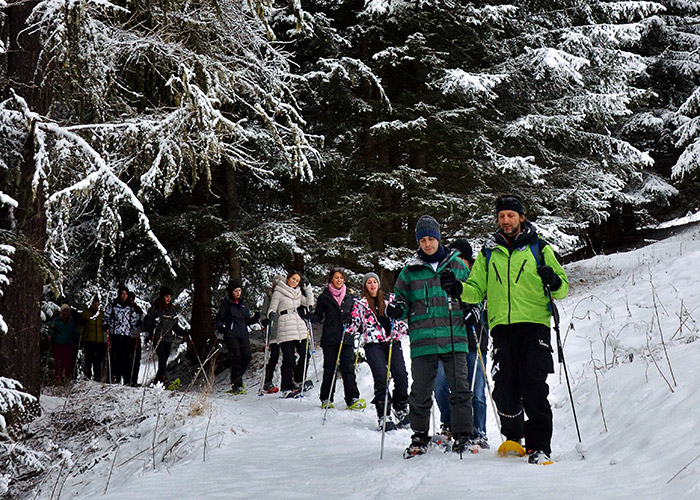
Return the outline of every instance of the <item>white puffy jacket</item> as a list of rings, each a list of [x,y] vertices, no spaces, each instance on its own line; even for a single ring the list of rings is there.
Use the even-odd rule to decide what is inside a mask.
[[[278,282],[271,298],[268,313],[268,318],[271,312],[277,312],[277,342],[280,343],[289,341],[304,340],[307,335],[307,324],[298,314],[297,309],[300,305],[309,308],[314,306],[314,298],[310,284],[305,289],[306,295],[302,294],[301,288],[291,288],[284,282]]]

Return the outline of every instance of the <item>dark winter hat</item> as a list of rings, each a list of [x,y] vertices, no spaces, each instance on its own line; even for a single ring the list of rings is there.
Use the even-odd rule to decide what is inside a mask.
[[[92,297],[91,304],[100,303],[100,300],[98,296],[96,295]]]
[[[238,288],[242,288],[242,285],[240,281],[236,279],[231,279],[228,284],[227,289],[227,293],[230,294],[236,289]]]
[[[511,210],[515,211],[521,215],[525,214],[524,213],[524,206],[522,200],[519,196],[512,194],[505,194],[498,197],[495,204],[496,210],[497,213],[503,210]]]
[[[169,287],[164,285],[163,287],[162,285],[159,291],[159,297],[161,297],[161,298],[169,295],[172,296],[172,291]]]
[[[120,296],[122,292],[122,291],[126,291],[128,295],[129,291],[129,289],[124,284],[120,284],[118,288],[117,295],[118,296]]]
[[[416,241],[419,242],[424,237],[428,236],[441,240],[440,231],[440,227],[437,221],[432,216],[426,215],[422,215],[419,219],[416,224],[415,231]]]
[[[381,282],[378,275],[376,273],[372,272],[368,272],[363,276],[362,285],[363,289],[364,289],[367,282],[370,278],[375,278],[378,284],[381,285]]]
[[[461,257],[468,261],[471,265],[474,263],[473,252],[472,248],[470,244],[466,239],[460,239],[453,242],[449,247],[458,250]]]

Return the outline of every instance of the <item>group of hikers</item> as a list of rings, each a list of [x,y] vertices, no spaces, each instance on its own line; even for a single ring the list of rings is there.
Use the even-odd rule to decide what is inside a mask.
[[[551,299],[564,299],[569,289],[567,277],[550,246],[540,238],[534,226],[526,218],[522,198],[509,193],[498,197],[495,204],[498,226],[474,260],[469,242],[461,239],[446,247],[442,243],[440,225],[432,216],[424,215],[416,223],[415,234],[418,251],[406,262],[394,285],[393,294],[383,294],[378,274],[370,272],[363,276],[361,292],[356,297],[345,285],[346,274],[342,268],[330,269],[326,286],[316,299],[302,273],[293,270],[285,277],[277,275],[263,305],[261,322],[266,336],[266,363],[262,391],[270,393],[281,390],[284,397],[295,397],[313,385],[306,378],[313,330],[310,323],[322,323],[323,379],[320,391],[321,408],[333,408],[336,373],[341,372],[347,409],[364,408],[355,377],[358,348],[362,346],[374,380],[373,402],[383,431],[410,425],[413,435],[404,456],[408,458],[425,453],[430,445],[430,414],[434,396],[441,414],[441,435],[449,434],[455,453],[489,447],[486,432],[485,368],[489,333],[493,340],[492,357],[493,395],[503,436],[527,454],[530,463],[540,464],[551,461],[552,413],[548,400],[547,376],[554,371],[551,342]],[[241,299],[241,283],[232,282],[217,317],[217,328],[230,353],[232,393],[245,394],[243,377],[251,358],[247,326],[260,321],[260,313],[252,314]],[[410,390],[400,339],[403,334],[409,335],[412,383]],[[282,360],[280,389],[273,385],[273,375],[281,352]],[[393,380],[393,391],[386,385]]]
[[[242,282],[232,279],[216,316],[217,338],[228,350],[232,394],[246,394],[244,376],[252,357],[248,327],[259,322],[265,337],[265,363],[261,393],[278,393],[287,398],[298,397],[314,385],[307,378],[314,343],[312,323],[322,323],[323,376],[320,391],[321,408],[333,408],[337,372],[342,378],[346,408],[363,410],[367,402],[360,397],[355,371],[361,346],[374,380],[373,402],[381,430],[410,427],[414,434],[403,455],[408,458],[425,453],[431,443],[430,416],[434,397],[440,412],[440,435],[450,437],[452,450],[460,453],[489,447],[486,431],[486,374],[488,338],[492,339],[493,398],[502,435],[528,455],[530,463],[548,463],[551,453],[552,413],[548,400],[547,375],[554,372],[551,342],[552,299],[563,299],[569,291],[568,280],[551,247],[538,236],[536,229],[526,218],[522,198],[506,193],[495,200],[498,227],[474,259],[469,242],[460,239],[444,247],[439,223],[429,215],[420,216],[414,229],[418,248],[399,273],[391,293],[384,294],[379,275],[370,271],[362,277],[362,288],[356,296],[346,285],[345,269],[331,268],[322,292],[315,298],[310,284],[299,270],[275,277],[259,313],[252,313],[242,298]],[[70,317],[70,308],[65,304],[54,324],[56,368],[65,371],[69,358],[57,339],[80,337],[85,353],[85,375],[98,377],[108,341],[111,381],[133,384],[141,327],[147,332],[159,360],[156,380],[167,383],[165,372],[173,338],[186,334],[175,316],[170,289],[164,287],[140,324],[142,315],[126,287],[120,287],[117,298],[101,315],[97,299],[82,313],[77,331],[69,332],[64,317]],[[410,387],[400,338],[409,336],[412,383]],[[280,386],[274,385],[274,374],[281,353]]]
[[[161,287],[158,298],[153,302],[145,315],[137,303],[135,294],[123,285],[118,288],[117,297],[102,310],[100,299],[94,295],[89,306],[77,315],[68,303],[61,304],[60,313],[50,324],[48,334],[54,369],[54,383],[59,385],[76,376],[78,351],[83,351],[83,373],[86,378],[100,381],[105,379],[109,382],[134,386],[138,385],[143,343],[150,344],[159,362],[154,381],[168,385],[166,371],[167,363],[173,343],[188,334],[178,319],[172,299],[172,292],[168,286]]]

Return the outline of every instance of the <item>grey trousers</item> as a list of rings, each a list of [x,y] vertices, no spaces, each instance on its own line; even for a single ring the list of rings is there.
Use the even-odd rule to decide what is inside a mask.
[[[414,432],[429,432],[430,424],[430,413],[432,405],[432,396],[438,365],[438,361],[442,361],[450,389],[451,426],[453,434],[471,434],[473,430],[472,392],[469,388],[466,353],[455,353],[453,362],[453,353],[420,356],[411,359],[411,370],[413,380],[409,397],[409,419],[411,427]],[[455,370],[457,387],[454,387],[455,381]]]

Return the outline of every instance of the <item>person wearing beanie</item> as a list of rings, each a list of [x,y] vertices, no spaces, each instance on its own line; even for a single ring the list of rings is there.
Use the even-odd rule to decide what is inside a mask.
[[[242,286],[240,281],[236,279],[231,279],[227,287],[227,295],[221,303],[216,319],[216,328],[228,350],[231,369],[231,394],[247,394],[243,378],[252,358],[248,327],[258,322],[260,317],[259,313],[252,314],[242,298]]]
[[[158,362],[155,378],[155,383],[161,383],[167,388],[169,384],[167,373],[167,364],[173,343],[187,334],[186,330],[180,325],[177,312],[172,299],[172,290],[166,286],[162,286],[159,291],[159,296],[150,306],[142,323],[147,333],[147,339],[153,343]],[[140,336],[138,340],[140,345]]]
[[[54,361],[54,384],[61,385],[73,377],[73,355],[79,339],[79,335],[76,324],[71,316],[71,309],[70,305],[64,303],[60,308],[60,314],[51,322],[49,340],[51,344],[51,355]]]
[[[460,279],[466,279],[470,270],[458,257],[458,253],[455,249],[446,250],[441,243],[440,226],[434,218],[424,214],[417,222],[415,232],[419,248],[402,269],[394,286],[395,293],[402,303],[396,302],[387,308],[386,314],[393,319],[407,318],[411,351],[411,368],[413,381],[409,396],[409,419],[413,434],[411,443],[404,453],[406,459],[426,452],[429,443],[430,413],[432,405],[432,395],[439,362],[443,364],[450,387],[451,428],[455,439],[453,450],[461,453],[470,446],[469,437],[473,432],[472,398],[467,375],[467,363],[468,339],[458,302],[446,294],[440,286],[440,274],[448,270]]]
[[[317,298],[317,306],[311,318],[311,322],[323,324],[322,334],[320,343],[323,353],[323,378],[320,392],[321,408],[333,407],[334,396],[336,385],[334,375],[338,367],[342,377],[346,407],[353,410],[366,408],[366,401],[360,397],[359,389],[357,385],[354,364],[354,344],[352,336],[348,334],[347,329],[351,321],[351,314],[355,297],[345,284],[346,274],[342,268],[337,267],[331,269],[328,275],[328,285]]]
[[[539,464],[549,462],[551,454],[552,413],[548,398],[547,374],[554,372],[551,343],[551,318],[549,292],[553,299],[565,299],[569,289],[568,280],[551,247],[540,238],[534,225],[525,218],[523,201],[518,195],[506,194],[496,198],[495,206],[499,228],[486,242],[477,257],[468,279],[445,275],[441,286],[452,295],[469,304],[480,304],[485,296],[488,310],[488,324],[493,342],[494,390],[493,395],[500,416],[501,432],[507,440],[499,451],[517,448],[519,452],[528,454],[530,463]],[[520,447],[523,437],[525,448]]]
[[[394,302],[395,294],[385,295],[381,292],[379,276],[373,272],[365,273],[362,281],[363,285],[361,297],[355,301],[351,315],[352,320],[348,328],[348,333],[358,338],[360,346],[364,346],[365,354],[374,380],[374,397],[372,401],[377,411],[379,430],[384,429],[388,431],[401,427],[408,426],[408,377],[401,344],[401,336],[407,334],[408,328],[404,321],[393,320],[386,315],[386,308]],[[394,384],[394,389],[391,393],[387,385],[387,377],[388,367]],[[389,408],[393,408],[393,417]],[[385,398],[387,403],[385,408]]]
[[[98,381],[101,380],[102,372],[102,366],[107,350],[107,338],[103,331],[103,312],[100,308],[100,300],[96,295],[92,300],[90,306],[83,310],[80,316],[79,323],[79,329],[81,336],[81,345],[83,349],[84,357],[84,374],[87,379],[93,378]]]
[[[299,271],[293,270],[288,273],[285,281],[278,281],[272,294],[266,318],[271,322],[276,322],[276,340],[282,355],[281,378],[280,389],[282,393],[282,397],[291,398],[299,396],[303,388],[307,391],[313,383],[305,378],[304,368],[308,365],[309,350],[307,342],[308,332],[308,326],[305,318],[308,312],[314,305],[314,299],[311,286],[305,279]]]
[[[129,290],[125,285],[119,285],[117,296],[107,307],[103,319],[103,329],[108,338],[108,354],[110,358],[109,368],[111,372],[109,376],[111,383],[121,383],[127,385],[131,384],[131,374],[133,363],[134,342],[131,334],[137,329],[138,316],[129,297]]]

